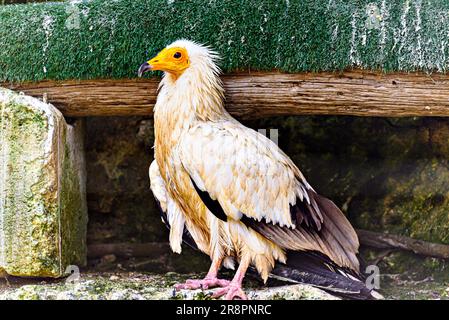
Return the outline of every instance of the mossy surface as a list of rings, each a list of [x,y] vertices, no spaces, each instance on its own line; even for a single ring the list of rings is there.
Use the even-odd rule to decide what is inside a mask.
[[[9,275],[57,277],[63,274],[68,263],[85,263],[85,241],[71,241],[85,238],[85,224],[86,210],[85,199],[76,196],[80,191],[80,177],[73,159],[66,157],[66,139],[70,136],[65,121],[60,112],[53,107],[33,98],[0,88],[0,265]],[[62,231],[67,229],[66,224],[70,224],[72,235]],[[77,225],[72,218],[78,219]],[[69,173],[70,177],[64,175]]]
[[[134,273],[105,273],[99,274],[91,273],[81,274],[79,281],[73,282],[62,281],[46,283],[25,283],[14,284],[8,288],[0,286],[0,300],[7,300],[11,299],[18,300],[206,300],[210,299],[214,290],[188,290],[174,291],[173,286],[177,283],[182,283],[189,278],[202,278],[203,274],[194,274],[182,275],[172,272],[164,274]],[[282,286],[276,287],[265,287],[260,285],[247,287],[246,292],[249,298],[255,300],[264,299],[307,300],[331,300],[338,299],[321,290],[305,285]]]
[[[60,230],[62,258],[62,265],[67,266],[71,264],[75,264],[79,266],[84,266],[87,262],[87,242],[86,244],[88,218],[87,213],[86,186],[86,172],[84,142],[84,121],[78,120],[67,126],[67,135],[63,146],[64,154],[61,167],[61,178],[60,205],[59,209],[61,230]]]
[[[389,71],[412,71],[417,70],[446,72],[449,62],[447,39],[449,2],[442,0],[419,1],[327,0],[311,1],[289,0],[210,1],[194,0],[187,1],[147,0],[119,0],[115,1],[94,0],[84,1],[0,6],[0,81],[19,81],[56,79],[133,78],[140,64],[176,39],[186,38],[210,45],[222,55],[221,67],[226,71],[247,70],[279,70],[289,72],[326,70],[330,71],[356,67]]]
[[[29,3],[46,2],[57,2],[53,0],[0,0],[0,5],[18,4]],[[62,1],[64,0],[60,0],[58,1]]]
[[[136,272],[104,272],[100,273],[92,272],[82,272],[78,281],[72,282],[66,279],[54,280],[33,280],[9,278],[9,286],[0,280],[0,300],[18,299],[23,300],[173,300],[209,300],[214,289],[204,290],[182,290],[177,292],[173,290],[173,286],[178,283],[183,283],[187,278],[200,279],[206,274],[200,273],[182,274],[171,272],[161,274]],[[449,279],[434,279],[432,275],[425,277],[414,274],[414,268],[410,267],[409,273],[385,273],[381,275],[380,292],[387,300],[410,299],[449,299]],[[318,289],[305,285],[285,285],[285,283],[271,283],[264,285],[247,277],[244,282],[245,291],[250,299],[255,300],[263,299],[272,300],[332,300],[336,298]],[[225,278],[229,278],[231,274],[221,274]]]
[[[57,178],[49,165],[52,155],[48,147],[52,142],[56,117],[45,112],[41,104],[36,109],[16,94],[8,91],[1,91],[1,125],[0,129],[1,161],[2,166],[1,177],[0,203],[2,207],[0,211],[2,244],[0,250],[1,264],[9,274],[32,274],[41,271],[45,277],[60,272],[58,260],[47,258],[58,256],[58,214],[56,194],[41,191],[57,187]]]
[[[407,300],[438,299],[449,300],[449,266],[448,262],[440,259],[425,257],[420,257],[411,253],[401,252],[396,252],[385,257],[379,264],[381,272],[380,282],[382,294],[391,299]]]

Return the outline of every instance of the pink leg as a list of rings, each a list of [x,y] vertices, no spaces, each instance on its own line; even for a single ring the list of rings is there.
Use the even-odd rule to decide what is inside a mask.
[[[234,277],[230,283],[226,286],[222,288],[217,290],[212,296],[213,298],[217,298],[225,295],[225,300],[233,300],[234,298],[238,298],[242,300],[248,300],[246,295],[242,288],[242,282],[250,263],[250,258],[243,258],[240,263],[239,267]]]
[[[230,281],[222,279],[217,278],[218,271],[222,263],[222,259],[213,260],[208,273],[204,279],[200,280],[195,279],[191,279],[187,280],[184,284],[179,284],[175,285],[175,290],[186,289],[207,289],[213,287],[224,287],[229,285]]]

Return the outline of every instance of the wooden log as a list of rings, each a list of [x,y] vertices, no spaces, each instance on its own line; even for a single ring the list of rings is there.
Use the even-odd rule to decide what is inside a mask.
[[[428,75],[420,73],[401,73],[387,74],[356,70],[340,73],[306,73],[292,74],[270,73],[244,73],[224,75],[223,79],[226,92],[226,106],[230,113],[240,119],[257,118],[284,115],[342,115],[395,117],[414,116],[449,116],[449,77],[445,75]],[[99,80],[51,81],[17,84],[3,84],[3,86],[37,97],[44,96],[67,116],[75,117],[94,116],[125,116],[136,115],[151,116],[153,106],[156,100],[159,79],[147,79]]]
[[[410,251],[420,255],[445,259],[449,259],[449,245],[428,242],[403,236],[379,233],[371,231],[358,229],[357,232],[361,244],[365,246],[380,249],[389,249]]]

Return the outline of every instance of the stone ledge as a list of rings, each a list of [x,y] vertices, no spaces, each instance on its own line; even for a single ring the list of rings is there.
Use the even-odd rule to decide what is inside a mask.
[[[0,289],[0,300],[181,300],[201,300],[210,299],[210,294],[214,290],[182,290],[174,293],[173,284],[187,280],[187,276],[174,273],[168,273],[164,275],[133,273],[105,274],[92,274],[82,274],[78,282],[70,283],[63,280],[56,283],[36,284],[27,284],[17,287]],[[297,285],[263,288],[249,288],[245,290],[249,298],[254,300],[339,300],[319,289],[306,285]]]

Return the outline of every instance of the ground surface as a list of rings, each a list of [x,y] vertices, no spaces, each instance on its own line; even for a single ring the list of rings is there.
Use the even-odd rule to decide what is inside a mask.
[[[191,299],[198,300],[209,299],[213,290],[189,290],[173,291],[173,284],[186,280],[189,275],[180,275],[172,272],[164,275],[137,273],[130,273],[91,273],[81,274],[80,279],[71,283],[67,280],[53,281],[44,281],[11,279],[9,284],[4,283],[0,287],[0,299],[51,300],[57,299],[68,300],[143,300]],[[279,286],[268,288],[259,287],[255,288],[250,283],[246,291],[249,298],[253,300],[266,299],[282,299],[297,300],[301,299],[316,300],[320,299],[329,300],[338,299],[320,290],[306,285]],[[199,275],[190,275],[195,278]]]
[[[56,299],[71,300],[133,300],[156,299],[193,299],[198,300],[209,299],[212,290],[196,290],[192,291],[182,290],[176,293],[173,289],[173,285],[190,277],[199,277],[203,275],[182,275],[172,272],[161,275],[147,273],[133,272],[107,273],[82,273],[79,280],[72,283],[66,280],[40,280],[9,278],[9,283],[0,282],[0,300],[13,299],[52,300]],[[382,275],[381,282],[381,291],[386,299],[449,299],[449,282],[436,281],[431,277],[420,280],[415,280],[411,277],[397,274]],[[250,280],[246,282],[246,292],[249,298],[255,300],[261,299],[314,300],[330,300],[336,298],[318,289],[305,285],[299,285],[266,287]]]
[[[385,298],[391,300],[449,300],[449,282],[436,280],[432,277],[428,277],[420,280],[415,280],[413,278],[398,274],[388,274],[383,277],[384,281],[384,285],[381,291]]]
[[[82,269],[78,279],[74,276],[64,279],[27,279],[11,277],[6,281],[0,276],[0,300],[9,299],[27,299],[108,300],[155,299],[209,299],[212,290],[203,290],[173,292],[174,284],[183,282],[189,278],[203,278],[210,260],[202,255],[194,259],[196,252],[187,249],[180,255],[170,254],[166,256],[133,258],[125,258],[108,255],[98,259],[89,260],[88,267]],[[388,254],[364,250],[362,254],[367,264],[377,264],[380,271],[380,292],[387,300],[422,299],[426,300],[439,299],[449,300],[449,266],[446,261],[432,258],[426,258],[400,252]],[[299,300],[336,299],[323,291],[306,285],[287,285],[271,278],[265,286],[256,275],[249,273],[244,282],[244,289],[250,299],[280,299]],[[175,266],[186,265],[185,261],[191,261],[189,270],[201,270],[191,275],[183,268]],[[230,271],[223,270],[219,273],[222,278],[231,279],[234,274]]]

